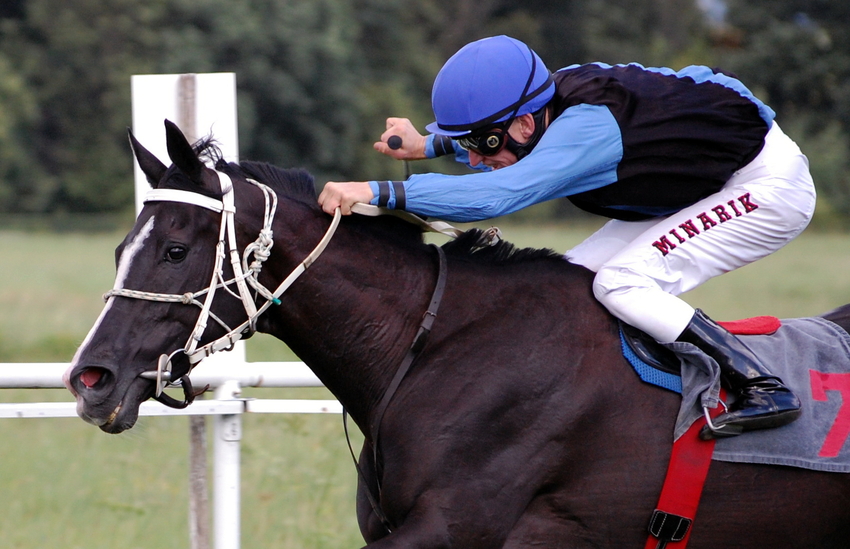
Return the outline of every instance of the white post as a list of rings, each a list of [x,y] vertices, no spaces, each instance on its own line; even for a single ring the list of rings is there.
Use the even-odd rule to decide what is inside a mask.
[[[210,523],[207,472],[206,416],[189,416],[189,514],[188,518],[190,549],[210,549]],[[189,142],[193,143],[198,139],[196,118],[197,114],[196,92],[197,88],[197,74],[180,74],[178,82],[178,103],[177,124]],[[204,395],[202,394],[196,398],[203,399]]]
[[[169,119],[178,125],[190,142],[212,133],[226,161],[238,161],[238,145],[235,73],[214,73],[207,74],[136,75],[132,77],[133,133],[140,143],[167,165],[169,161],[165,142],[164,119]],[[189,525],[191,549],[209,549],[208,500],[206,486],[206,462],[205,417],[190,417],[190,478]],[[220,523],[236,523],[237,533],[234,544],[216,539],[216,548],[238,548],[239,502],[238,501],[238,475],[236,479],[237,493],[236,503],[215,501],[216,509],[221,505],[228,505],[228,513],[224,515],[217,514],[214,518],[217,532]],[[246,359],[244,341],[239,341],[230,353],[215,355],[206,359],[204,363],[217,363],[244,364]],[[135,163],[136,211],[140,213],[149,184],[137,163]],[[216,490],[216,497],[229,497],[229,490],[220,493]],[[238,461],[238,439],[236,455]]]
[[[236,81],[234,73],[197,74],[133,75],[131,81],[133,120],[133,133],[142,145],[168,166],[170,162],[166,146],[164,120],[168,119],[179,125],[195,124],[192,128],[180,126],[188,137],[201,137],[212,134],[226,161],[238,162],[238,140],[236,94]],[[204,359],[204,364],[224,361],[231,364],[235,361],[245,363],[245,352],[244,341],[239,341],[230,353],[220,353]],[[134,169],[136,212],[141,212],[144,197],[150,186],[136,161]]]
[[[181,112],[187,112],[181,105],[187,99],[185,87],[181,89],[181,79],[185,83],[187,75],[170,74],[166,75],[133,75],[131,80],[133,112],[133,133],[142,145],[167,165],[170,163],[166,148],[164,122],[166,118],[179,125],[181,121]],[[194,128],[180,128],[185,132],[196,137],[202,137],[212,133],[226,161],[238,161],[238,138],[236,108],[236,82],[234,73],[192,74],[194,102]],[[144,195],[150,187],[137,163],[135,169],[136,201],[136,213],[142,209]]]
[[[219,415],[214,418],[214,528],[214,549],[238,549],[240,545],[240,443],[242,435],[242,418],[240,413],[230,415]],[[215,390],[215,400],[237,400],[241,391],[239,383],[235,381],[229,381]]]

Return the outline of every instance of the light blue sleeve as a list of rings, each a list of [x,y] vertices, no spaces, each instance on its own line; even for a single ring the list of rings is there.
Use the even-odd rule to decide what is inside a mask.
[[[468,151],[459,146],[455,140],[451,141],[454,151],[455,161],[466,165],[472,169],[482,171],[490,171],[493,169],[483,164],[480,164],[474,167],[470,164]],[[435,134],[430,134],[426,137],[425,152],[426,158],[436,158],[437,156],[434,146]]]
[[[569,108],[551,123],[532,153],[514,165],[493,171],[453,176],[438,174],[414,174],[405,182],[406,210],[417,214],[458,222],[478,221],[504,215],[547,200],[572,195],[611,184],[617,180],[617,168],[623,156],[622,138],[618,124],[607,107],[581,104]]]

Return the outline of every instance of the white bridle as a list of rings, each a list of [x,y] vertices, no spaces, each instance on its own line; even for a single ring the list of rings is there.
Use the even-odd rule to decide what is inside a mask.
[[[257,239],[247,246],[240,256],[236,243],[234,189],[230,176],[217,171],[223,195],[220,200],[193,192],[171,189],[152,189],[146,194],[144,202],[168,201],[196,205],[222,214],[214,268],[209,286],[201,291],[182,294],[165,294],[125,289],[114,289],[104,294],[104,300],[116,296],[160,302],[191,304],[201,308],[197,322],[184,348],[160,357],[156,371],[142,372],[141,377],[157,380],[156,397],[160,396],[166,385],[171,381],[172,357],[181,352],[186,354],[191,369],[204,358],[214,353],[231,348],[239,340],[256,331],[256,319],[272,305],[281,303],[279,298],[322,253],[339,225],[341,214],[338,208],[325,235],[314,249],[281,283],[273,292],[261,284],[258,279],[264,261],[269,257],[273,243],[272,225],[277,206],[277,196],[269,187],[252,179],[246,179],[263,192],[265,200],[264,224]],[[210,311],[217,288],[223,288],[241,301],[248,317],[246,321],[232,329]],[[210,317],[227,330],[226,334],[198,348]],[[232,280],[224,281],[223,263],[228,251],[233,272]],[[248,286],[266,301],[258,308]],[[235,283],[240,294],[235,294],[229,286]],[[206,294],[203,304],[196,298]],[[254,262],[247,263],[252,255]]]
[[[200,291],[181,294],[165,294],[118,288],[104,294],[104,301],[114,296],[160,302],[195,305],[201,308],[197,322],[184,348],[160,356],[156,370],[141,372],[140,377],[157,381],[155,397],[159,398],[163,390],[172,380],[172,358],[179,353],[185,354],[192,369],[203,359],[216,352],[231,349],[236,342],[256,331],[256,321],[271,305],[280,303],[280,297],[314,262],[324,251],[338,227],[341,217],[340,209],[336,208],[333,219],[326,233],[314,249],[280,284],[273,292],[261,284],[258,279],[264,261],[268,259],[273,245],[272,226],[277,207],[277,195],[267,186],[250,178],[246,180],[263,191],[265,202],[264,224],[257,239],[246,247],[241,257],[236,245],[234,190],[232,181],[228,175],[217,171],[222,194],[221,201],[195,192],[172,189],[153,189],[147,192],[143,203],[162,201],[190,204],[221,213],[219,240],[216,246],[216,261],[208,287]],[[430,222],[407,212],[390,210],[359,203],[353,205],[352,212],[370,216],[389,214],[400,217],[427,230],[455,238],[463,232],[441,221]],[[222,288],[241,300],[248,319],[233,329],[210,311],[217,288]],[[198,348],[210,318],[227,330],[226,334]],[[232,280],[224,281],[223,263],[228,251],[233,272]],[[487,233],[491,244],[497,243],[501,236],[499,229],[491,226]],[[258,308],[248,286],[266,301]],[[235,294],[229,286],[236,283],[239,295]],[[203,304],[196,298],[206,294]]]

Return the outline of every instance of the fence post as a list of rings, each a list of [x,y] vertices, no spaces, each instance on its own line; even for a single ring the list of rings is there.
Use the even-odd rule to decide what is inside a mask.
[[[190,549],[211,549],[209,536],[210,522],[208,502],[207,471],[206,416],[189,416],[189,423],[189,527]],[[178,81],[177,124],[189,142],[193,143],[198,139],[196,117],[196,74],[181,74]],[[202,394],[197,398],[203,398]]]
[[[242,435],[242,414],[216,416],[214,420],[214,481],[213,485],[214,495],[213,499],[214,511],[214,549],[238,549],[240,545],[241,522],[240,517],[240,446]],[[237,381],[227,381],[215,390],[215,400],[238,400],[242,389]]]
[[[235,73],[214,73],[207,74],[134,75],[131,80],[133,113],[133,133],[146,148],[167,164],[168,158],[165,145],[163,120],[167,118],[176,123],[191,144],[208,132],[213,133],[225,160],[238,161],[238,147]],[[190,421],[189,523],[190,549],[209,549],[209,520],[205,429],[206,421],[203,416],[191,416]],[[137,163],[135,169],[136,211],[141,211],[144,195],[150,186]],[[225,360],[217,356],[208,358],[205,362],[226,361],[245,362],[245,343],[240,341]]]

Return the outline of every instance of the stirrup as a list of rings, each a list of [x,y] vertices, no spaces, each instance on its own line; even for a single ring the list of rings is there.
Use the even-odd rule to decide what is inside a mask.
[[[718,426],[714,424],[710,415],[709,407],[703,406],[703,411],[706,422],[706,426],[700,431],[700,438],[706,440],[713,438],[725,438],[740,435],[743,431],[743,427],[739,425],[726,424]],[[729,408],[723,400],[719,400],[719,404],[723,407],[725,413],[729,413]],[[713,437],[707,437],[708,432],[712,433]]]

